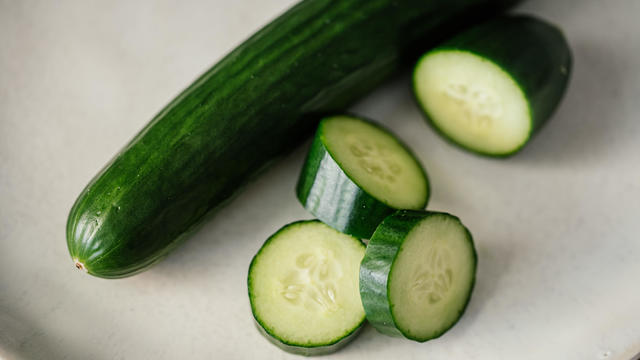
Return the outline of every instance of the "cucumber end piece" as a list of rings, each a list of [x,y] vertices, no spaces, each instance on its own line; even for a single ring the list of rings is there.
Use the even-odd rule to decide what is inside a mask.
[[[533,129],[533,121],[529,103],[524,92],[516,80],[499,65],[487,58],[469,51],[457,49],[441,48],[429,52],[421,57],[413,72],[413,88],[415,97],[429,124],[447,140],[464,149],[482,155],[496,157],[507,157],[519,151],[530,139]]]

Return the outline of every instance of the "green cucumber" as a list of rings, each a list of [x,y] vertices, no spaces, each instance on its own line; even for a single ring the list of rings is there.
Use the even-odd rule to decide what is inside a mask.
[[[212,210],[219,208],[271,162],[308,138],[321,115],[342,110],[394,73],[411,58],[417,49],[440,40],[454,30],[478,18],[478,13],[494,14],[518,0],[463,0],[454,2],[431,0],[309,0],[301,2],[277,18],[239,46],[206,72],[150,121],[111,162],[94,177],[77,199],[69,214],[66,231],[68,249],[76,267],[96,276],[110,278],[129,276],[145,269],[165,256]]]
[[[364,322],[365,316],[358,290],[358,270],[366,247],[359,239],[343,234],[316,220],[294,222],[283,227],[267,240],[252,260],[248,276],[248,289],[252,312],[260,331],[270,341],[288,352],[305,355],[320,355],[335,351],[354,338]]]
[[[471,234],[458,218],[446,213],[402,210],[390,215],[380,225],[369,242],[360,269],[360,292],[367,319],[377,330],[385,334],[404,337],[421,342],[441,336],[459,320],[468,304],[475,281],[477,258]]]
[[[455,144],[476,153],[493,156],[507,156],[519,151],[550,117],[562,98],[568,83],[572,65],[571,53],[566,40],[559,29],[541,20],[528,16],[502,16],[465,31],[425,54],[417,63],[413,76],[414,93],[429,122],[441,134]]]
[[[383,219],[398,209],[422,209],[426,206],[429,195],[429,183],[425,172],[418,161],[404,145],[392,134],[378,125],[352,116],[338,115],[323,119],[319,125],[300,176],[297,187],[297,196],[305,208],[322,221],[340,231],[361,238],[369,238]]]

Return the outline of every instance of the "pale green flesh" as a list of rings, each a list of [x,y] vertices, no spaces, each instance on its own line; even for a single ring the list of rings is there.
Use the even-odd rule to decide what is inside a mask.
[[[465,230],[458,222],[449,218],[432,216],[427,218],[413,228],[404,241],[392,266],[388,288],[392,312],[396,325],[404,334],[414,338],[427,339],[440,334],[454,324],[458,319],[468,300],[473,283],[475,268],[474,252]]]
[[[250,274],[250,296],[256,320],[273,336],[281,341],[291,345],[308,346],[319,346],[335,343],[360,326],[365,316],[358,289],[359,264],[364,255],[364,245],[357,239],[341,233],[319,222],[304,222],[292,225],[280,232],[269,242],[263,248],[254,262]]]
[[[470,149],[484,153],[503,154],[513,152],[525,143],[531,133],[531,121],[528,104],[523,92],[514,80],[496,64],[472,53],[455,50],[440,50],[426,56],[419,62],[414,75],[414,84],[417,97],[433,124],[454,141]]]
[[[358,119],[345,116],[335,116],[324,121],[322,129],[323,141],[333,159],[338,163],[341,168],[356,184],[373,197],[394,208],[403,209],[420,209],[424,207],[424,203],[427,196],[427,181],[421,167],[414,158],[393,136],[378,127]]]

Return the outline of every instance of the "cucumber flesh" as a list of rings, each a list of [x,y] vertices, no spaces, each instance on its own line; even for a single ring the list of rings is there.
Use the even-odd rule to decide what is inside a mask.
[[[527,140],[531,131],[531,119],[527,101],[525,95],[511,76],[490,60],[469,52],[454,50],[441,50],[429,54],[422,59],[416,69],[415,78],[416,90],[419,99],[428,112],[435,126],[462,145],[485,153],[507,153],[522,146]]]
[[[375,198],[394,208],[403,209],[418,209],[423,207],[428,194],[428,185],[421,166],[411,154],[388,132],[370,123],[352,117],[342,116],[336,116],[327,119],[323,123],[322,128],[325,145],[333,158],[353,181]]]
[[[336,350],[350,340],[363,323],[365,316],[358,290],[358,275],[360,262],[364,255],[364,244],[358,239],[341,233],[318,221],[314,220],[292,223],[282,228],[266,241],[251,263],[248,279],[249,296],[254,317],[263,333],[269,340],[287,351],[307,355],[322,354]]]
[[[475,275],[475,254],[472,246],[467,237],[467,231],[456,219],[446,216],[430,216],[414,227],[405,239],[394,262],[389,279],[389,298],[396,324],[407,337],[418,339],[429,339],[440,335],[457,321],[469,298]]]
[[[390,215],[380,225],[370,240],[360,270],[360,292],[368,321],[380,332],[394,336],[400,336],[420,342],[439,337],[455,324],[462,315],[470,298],[475,280],[477,258],[471,235],[457,217],[445,213],[403,210]]]

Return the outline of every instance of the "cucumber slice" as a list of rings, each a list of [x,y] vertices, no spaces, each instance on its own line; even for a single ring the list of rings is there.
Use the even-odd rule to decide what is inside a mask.
[[[409,339],[421,342],[441,336],[459,320],[469,302],[475,279],[477,258],[471,234],[457,217],[446,213],[402,210],[395,213],[386,218],[376,230],[368,245],[360,269],[360,292],[367,319],[379,332],[394,336],[403,336]]]
[[[545,123],[559,103],[566,89],[571,68],[571,54],[567,42],[559,30],[546,22],[527,16],[500,17],[466,31],[425,54],[416,65],[413,77],[414,92],[417,100],[431,124],[444,136],[459,146],[477,153],[494,156],[505,156],[513,154],[523,147],[534,133]]]
[[[404,145],[392,134],[378,125],[352,116],[339,115],[326,118],[321,121],[312,144],[297,186],[297,196],[305,208],[322,221],[340,231],[361,238],[369,238],[383,219],[397,209],[423,209],[426,205],[429,195],[429,183],[425,172],[418,161]]]
[[[249,297],[253,314],[260,330],[270,341],[289,352],[305,355],[317,355],[329,353],[337,350],[353,338],[365,320],[365,316],[358,290],[358,270],[366,248],[359,239],[343,234],[316,220],[293,222],[283,227],[268,239],[253,259],[249,269],[248,282]]]

